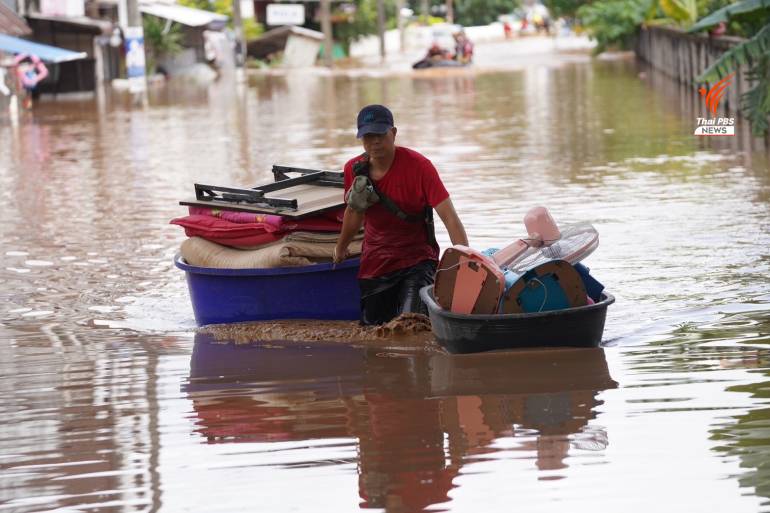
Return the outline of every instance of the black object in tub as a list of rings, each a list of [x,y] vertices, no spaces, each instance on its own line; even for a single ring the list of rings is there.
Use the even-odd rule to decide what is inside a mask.
[[[435,302],[432,285],[420,289],[420,295],[428,309],[434,335],[439,343],[451,353],[470,353],[494,350],[530,347],[598,347],[601,343],[608,305],[615,301],[615,297],[606,292],[602,294],[601,301],[591,305],[561,310],[536,313],[483,315],[475,314],[458,314],[443,309]]]

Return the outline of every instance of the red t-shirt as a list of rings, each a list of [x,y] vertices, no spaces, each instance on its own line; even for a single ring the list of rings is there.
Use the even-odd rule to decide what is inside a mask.
[[[438,252],[428,243],[425,223],[408,222],[400,219],[379,202],[366,210],[364,221],[364,241],[358,278],[373,278],[429,260],[438,261]],[[390,168],[381,180],[374,182],[379,190],[393,201],[407,214],[422,215],[426,206],[435,207],[450,196],[440,179],[437,170],[427,158],[415,151],[402,147],[396,147],[394,160]],[[344,185],[346,194],[354,181],[353,164],[364,157],[358,156],[344,164]]]

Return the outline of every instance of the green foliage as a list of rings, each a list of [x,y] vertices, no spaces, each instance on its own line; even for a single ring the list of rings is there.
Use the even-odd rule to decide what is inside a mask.
[[[356,0],[354,13],[344,12],[337,10],[337,4],[332,4],[335,9],[332,13],[332,17],[340,22],[333,24],[334,38],[342,44],[346,52],[349,52],[350,44],[357,39],[365,35],[376,34],[377,30],[377,23],[376,0]],[[347,19],[346,23],[340,20]]]
[[[145,15],[143,18],[143,25],[146,59],[146,66],[148,73],[154,73],[158,60],[165,56],[172,56],[179,53],[182,49],[182,34],[180,24],[169,22],[153,16]]]
[[[770,116],[770,0],[744,0],[721,8],[702,19],[689,30],[692,32],[707,29],[720,23],[743,19],[748,20],[748,26],[761,24],[761,28],[755,30],[750,38],[728,50],[696,79],[700,82],[715,82],[744,66],[749,67],[746,77],[755,87],[742,95],[742,108],[751,125],[753,133],[758,136],[765,134],[768,130],[768,116]]]
[[[188,7],[209,11],[228,16],[232,19],[232,0],[178,0],[178,4]]]
[[[708,29],[722,22],[727,22],[735,18],[750,17],[754,17],[758,15],[763,11],[770,9],[770,0],[745,0],[723,7],[703,18],[689,29],[690,33]]]
[[[211,3],[212,7],[209,10],[219,14],[225,15],[229,17],[232,22],[233,15],[233,0],[213,0]]]
[[[335,40],[340,42],[346,53],[348,52],[352,42],[363,36],[377,34],[377,13],[376,0],[354,0],[355,8],[352,12],[340,10],[344,5],[333,3],[332,19],[336,20],[333,26]],[[385,0],[385,9],[386,29],[396,27],[396,5],[395,0]]]
[[[726,76],[743,65],[751,66],[746,78],[757,85],[742,96],[744,113],[750,121],[753,132],[757,135],[763,135],[768,129],[768,123],[767,119],[770,114],[770,22],[750,39],[728,50],[696,79],[700,82],[714,82]]]
[[[229,17],[228,25],[232,27],[233,15],[233,0],[178,0],[179,4],[185,6],[217,13],[224,15]],[[264,31],[264,26],[252,18],[243,18],[242,21],[243,26],[244,38],[247,41],[258,38]]]
[[[768,130],[768,116],[770,116],[770,59],[766,53],[747,74],[747,78],[757,84],[753,89],[742,95],[744,111],[751,124],[752,130],[755,135],[760,136],[766,134]]]
[[[446,19],[441,17],[433,16],[430,16],[426,17],[421,17],[421,22],[425,23],[430,26],[431,25],[435,25],[443,23],[446,23]]]
[[[575,17],[578,9],[589,2],[586,0],[545,0],[543,3],[549,10],[553,18],[565,17],[570,18]]]
[[[716,11],[721,8],[734,3],[734,0],[696,0],[697,8],[698,13],[712,13]]]
[[[347,4],[353,4],[355,9],[345,11],[345,4],[333,3],[334,36],[348,52],[351,43],[362,36],[376,34],[377,28],[376,0],[353,0]],[[456,23],[467,26],[472,25],[481,25],[496,21],[498,15],[511,12],[518,2],[509,0],[454,0],[454,18]],[[386,28],[395,28],[397,24],[396,0],[385,0]],[[445,19],[432,16],[428,16],[422,21],[428,24],[443,23]],[[420,0],[409,3],[416,13],[420,13],[421,5]],[[443,5],[446,0],[435,0],[429,3],[436,5]],[[184,0],[188,1],[202,1],[200,0]]]
[[[600,0],[594,3],[582,6],[577,11],[578,16],[589,33],[597,42],[596,52],[599,53],[609,49],[626,49],[630,48],[634,37],[639,27],[643,23],[650,8],[650,0]]]
[[[244,39],[248,41],[256,39],[264,32],[264,26],[252,18],[244,18],[243,23]]]
[[[464,26],[485,25],[497,20],[498,16],[502,14],[510,13],[515,5],[510,0],[455,0],[454,5],[454,22]]]
[[[178,4],[188,7],[195,8],[203,10],[211,11],[213,10],[211,4],[208,0],[178,0]]]
[[[768,24],[753,37],[746,41],[735,46],[721,55],[719,59],[702,73],[696,80],[703,82],[711,82],[719,80],[742,65],[751,64],[758,61],[763,58],[767,58],[770,53],[770,24]]]
[[[697,19],[698,8],[697,5],[696,0],[659,0],[659,4],[661,9],[666,16],[681,26],[687,27],[693,24]]]

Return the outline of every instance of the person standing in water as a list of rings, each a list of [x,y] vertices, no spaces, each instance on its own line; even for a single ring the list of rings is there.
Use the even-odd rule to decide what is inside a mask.
[[[438,214],[445,226],[453,244],[468,245],[468,240],[464,227],[457,214],[448,193],[431,161],[416,151],[394,144],[397,132],[391,111],[383,105],[368,105],[359,112],[357,120],[357,136],[361,141],[365,152],[347,161],[344,167],[344,184],[347,203],[342,230],[334,251],[334,262],[339,263],[348,256],[347,248],[354,235],[364,226],[364,240],[358,277],[361,294],[361,324],[375,325],[384,323],[403,313],[411,312],[426,314],[427,310],[419,296],[419,288],[433,283],[439,252],[433,229],[433,209]]]

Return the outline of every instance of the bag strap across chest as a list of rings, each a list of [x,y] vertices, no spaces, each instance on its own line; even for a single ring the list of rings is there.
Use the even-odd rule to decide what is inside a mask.
[[[353,171],[355,176],[366,176],[375,192],[379,197],[382,204],[392,213],[401,220],[408,222],[416,223],[424,221],[425,217],[420,215],[409,214],[405,212],[392,200],[379,189],[370,176],[370,162],[367,154],[363,154],[363,159],[356,162],[353,166]]]
[[[368,154],[364,153],[361,159],[353,164],[353,170],[354,176],[363,176],[367,177],[375,193],[379,196],[379,200],[386,209],[400,219],[407,222],[414,223],[425,223],[427,234],[429,244],[438,250],[438,244],[435,235],[435,229],[433,215],[433,210],[428,204],[425,208],[422,215],[409,214],[405,212],[392,200],[379,189],[370,176],[370,163]]]

